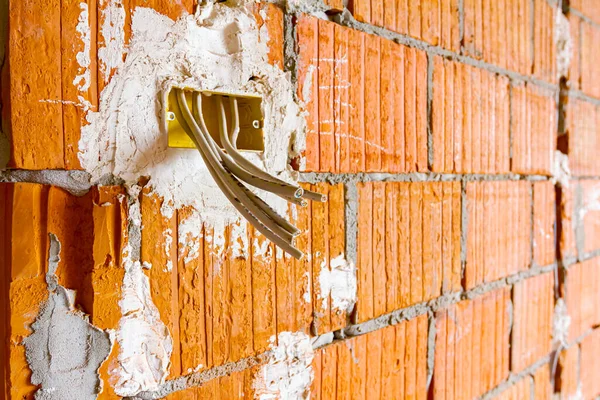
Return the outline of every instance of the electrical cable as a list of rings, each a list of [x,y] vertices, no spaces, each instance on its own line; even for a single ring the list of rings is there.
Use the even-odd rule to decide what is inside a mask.
[[[186,123],[191,132],[191,136],[210,172],[212,177],[228,199],[237,210],[260,232],[272,242],[294,257],[301,260],[303,253],[292,245],[291,241],[285,240],[275,232],[279,231],[285,231],[271,219],[248,197],[247,188],[240,182],[228,171],[223,166],[219,161],[210,144],[205,136],[208,132],[202,132],[194,119],[188,106],[184,91],[180,89],[176,89],[178,102]]]

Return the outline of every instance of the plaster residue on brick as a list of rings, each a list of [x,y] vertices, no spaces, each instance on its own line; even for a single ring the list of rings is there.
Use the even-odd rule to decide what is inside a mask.
[[[321,266],[321,270],[319,275],[320,295],[323,309],[327,309],[330,301],[332,310],[347,312],[351,312],[357,299],[357,289],[356,270],[352,262],[347,261],[343,253],[330,260],[329,265],[324,261]]]
[[[125,33],[124,28],[126,16],[124,7],[121,0],[100,0],[98,5],[101,10],[104,23],[100,27],[100,32],[104,40],[104,46],[98,48],[98,52],[99,66],[105,81],[108,82],[108,79],[112,72],[122,66],[123,62],[123,56],[125,52]]]
[[[568,18],[563,14],[559,7],[556,11],[554,40],[556,45],[557,57],[557,71],[558,77],[568,76],[569,68],[572,56],[572,50],[573,46],[572,39],[570,35],[570,26]]]
[[[76,308],[74,303],[75,292],[58,284],[58,279],[55,274],[60,258],[60,244],[56,236],[50,234],[49,266],[46,277],[49,293],[48,299],[32,326],[34,332],[24,340],[27,361],[32,371],[31,382],[41,387],[35,392],[35,398],[42,400],[76,400],[95,399],[102,389],[102,383],[97,370],[110,353],[112,345],[110,335],[89,323],[88,316]]]
[[[167,216],[183,206],[192,206],[197,211],[201,221],[217,228],[236,222],[240,217],[213,181],[197,150],[168,148],[166,126],[163,116],[167,93],[173,86],[225,92],[260,94],[263,98],[265,154],[246,154],[251,161],[282,179],[293,182],[295,175],[288,167],[288,158],[303,150],[305,124],[299,107],[294,101],[294,90],[287,74],[268,63],[266,40],[259,41],[259,32],[253,12],[254,1],[239,0],[214,4],[210,1],[199,7],[195,15],[185,15],[174,21],[150,8],[137,7],[132,18],[131,38],[127,50],[122,45],[123,20],[118,2],[112,2],[105,15],[107,21],[101,29],[104,36],[112,38],[99,52],[101,63],[108,70],[114,67],[114,75],[102,93],[98,112],[87,112],[89,124],[83,127],[79,155],[82,165],[96,181],[106,174],[112,174],[124,180],[127,185],[135,184],[142,175],[149,178],[148,184],[156,194],[164,198],[162,213]],[[286,202],[272,194],[260,192],[261,196],[283,215],[288,211]],[[245,229],[231,231],[242,239]],[[119,61],[126,50],[126,58],[123,64]],[[244,254],[248,248],[235,250]]]
[[[272,336],[269,361],[261,367],[255,378],[253,385],[255,392],[255,398],[262,400],[281,399],[291,400],[310,399],[310,388],[314,375],[311,363],[314,356],[314,352],[310,337],[301,332],[282,332],[276,338]]]
[[[88,4],[82,1],[79,5],[81,10],[76,28],[76,30],[79,34],[84,46],[83,50],[77,53],[76,59],[80,67],[78,75],[74,78],[73,83],[81,92],[85,92],[89,89],[91,82],[91,72],[89,68],[91,63],[91,34],[90,29]],[[80,96],[78,101],[85,104],[86,100]]]
[[[119,303],[122,316],[120,320],[116,336],[120,349],[117,366],[110,371],[111,376],[110,382],[117,394],[121,396],[132,396],[142,391],[156,390],[165,380],[168,374],[173,345],[168,329],[165,324],[161,321],[159,311],[152,301],[149,280],[143,271],[143,266],[134,257],[134,251],[131,245],[127,244],[123,251],[123,264],[125,272],[122,288],[122,297]],[[139,208],[134,205],[129,207],[129,219],[130,225],[140,228]],[[131,243],[140,238],[130,237]],[[137,230],[130,228],[130,234]],[[139,187],[132,188],[137,192]]]
[[[200,247],[202,236],[202,222],[198,212],[194,211],[187,217],[179,221],[177,230],[179,249],[179,257],[183,257],[185,263],[187,264],[198,258],[201,250]]]

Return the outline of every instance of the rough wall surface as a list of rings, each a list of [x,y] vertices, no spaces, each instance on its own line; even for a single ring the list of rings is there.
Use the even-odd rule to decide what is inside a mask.
[[[106,0],[0,0],[0,60],[1,70],[0,191],[0,327],[0,397],[8,399],[124,398],[221,399],[437,399],[592,399],[600,395],[600,73],[600,7],[595,0],[290,0],[286,1]],[[327,195],[329,201],[304,207],[274,205],[304,231],[295,244],[307,255],[300,262],[283,253],[226,206],[193,150],[168,149],[162,120],[165,92],[173,83],[197,88],[259,92],[266,98],[267,152],[251,161],[287,180]]]

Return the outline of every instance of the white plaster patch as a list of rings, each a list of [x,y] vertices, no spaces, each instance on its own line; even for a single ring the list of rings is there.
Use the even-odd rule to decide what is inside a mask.
[[[570,328],[571,320],[566,305],[563,299],[558,299],[555,306],[554,310],[553,321],[553,337],[554,341],[564,346],[567,344],[568,340],[569,326]]]
[[[256,376],[253,385],[255,392],[255,398],[262,400],[271,400],[280,399],[291,400],[310,399],[310,388],[314,374],[311,363],[314,357],[314,353],[310,337],[301,332],[282,332],[276,337],[271,337],[271,352],[269,360],[260,370]]]
[[[153,303],[151,298],[149,278],[144,274],[141,263],[130,259],[130,249],[128,244],[123,253],[125,273],[122,289],[122,297],[119,303],[122,315],[117,333],[117,338],[121,350],[118,356],[118,366],[110,371],[111,375],[111,383],[119,396],[133,396],[141,391],[156,390],[165,380],[168,374],[172,349],[172,341],[167,328],[160,318],[159,311]]]
[[[99,376],[98,369],[110,353],[113,342],[110,332],[101,330],[89,323],[89,317],[75,306],[75,292],[58,284],[58,279],[55,274],[60,258],[60,243],[54,234],[49,234],[50,246],[46,282],[48,286],[49,296],[32,326],[33,333],[22,341],[26,350],[26,358],[32,372],[31,383],[39,386],[34,395],[36,400],[69,400],[96,399],[102,388],[102,382]]]
[[[125,52],[125,33],[124,29],[125,23],[125,8],[120,0],[100,0],[99,7],[102,11],[103,23],[100,28],[100,32],[104,41],[104,45],[98,49],[98,57],[101,71],[105,82],[107,82],[112,72],[122,66]]]
[[[568,73],[572,56],[572,49],[573,45],[571,36],[570,35],[570,26],[569,21],[559,7],[556,10],[554,39],[557,51],[557,74],[559,78],[563,76],[568,76]]]
[[[80,37],[84,45],[84,49],[76,54],[76,59],[80,67],[80,73],[74,78],[73,83],[82,93],[89,89],[91,82],[91,73],[89,68],[91,63],[91,33],[90,29],[88,4],[83,1],[80,5],[81,12],[78,19],[78,23],[75,30],[80,34]]]
[[[288,155],[294,155],[303,150],[305,123],[298,106],[294,101],[294,89],[287,74],[267,63],[267,46],[260,41],[252,9],[253,1],[247,0],[234,7],[223,4],[206,4],[194,15],[186,15],[174,21],[148,8],[137,8],[133,16],[132,33],[125,62],[120,62],[124,49],[121,45],[122,20],[118,10],[106,11],[111,22],[102,27],[103,36],[111,38],[101,52],[105,70],[117,69],[101,96],[99,111],[87,113],[88,125],[83,127],[79,155],[82,165],[96,181],[106,174],[113,174],[132,186],[142,176],[150,177],[148,184],[164,200],[163,215],[170,217],[175,209],[188,205],[197,210],[200,220],[215,228],[215,247],[224,234],[216,231],[238,220],[239,215],[214,182],[197,150],[168,148],[166,126],[163,116],[167,92],[174,86],[219,91],[260,94],[263,98],[263,112],[265,119],[265,152],[261,155],[248,153],[247,157],[253,162],[281,179],[293,181],[295,176],[288,166]],[[274,195],[260,191],[259,195],[283,215],[287,210],[286,202]],[[242,239],[234,254],[246,255],[247,246]]]
[[[331,309],[351,312],[356,302],[357,290],[356,271],[353,263],[346,260],[343,253],[331,259],[328,267],[325,261],[321,267],[319,278],[320,292],[320,297],[322,300],[322,307],[327,310],[330,297],[331,300]]]
[[[560,151],[556,150],[555,153],[554,162],[552,168],[552,181],[554,184],[559,183],[563,188],[568,188],[571,175],[569,164],[569,160],[568,156]]]

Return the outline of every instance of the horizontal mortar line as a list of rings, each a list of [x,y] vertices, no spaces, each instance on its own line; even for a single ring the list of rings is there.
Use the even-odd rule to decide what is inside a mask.
[[[547,364],[553,359],[552,354],[548,354],[540,359],[523,370],[515,374],[509,370],[509,375],[507,379],[499,384],[494,388],[484,394],[480,398],[481,400],[485,400],[497,398],[499,394],[513,386],[529,376],[531,376],[540,368]]]
[[[567,9],[568,12],[574,15],[583,20],[587,23],[597,28],[600,28],[600,24],[584,14],[580,11],[579,10],[574,8],[569,5]]]
[[[299,178],[300,182],[313,183],[327,182],[332,184],[352,182],[352,183],[365,182],[426,182],[449,181],[503,181],[507,180],[516,181],[522,180],[529,181],[547,181],[552,179],[552,177],[543,175],[496,174],[458,174],[427,172],[399,173],[340,173],[318,172],[299,172]]]
[[[35,183],[60,187],[70,192],[75,195],[84,195],[93,185],[90,181],[90,173],[80,170],[55,170],[51,169],[43,170],[34,170],[8,169],[0,172],[0,182],[5,183]]]
[[[576,263],[579,263],[587,261],[596,258],[600,255],[600,249],[599,249],[588,252],[586,252],[576,258]],[[567,268],[565,269],[568,269],[568,265]]]
[[[497,289],[510,287],[516,282],[551,271],[556,268],[556,264],[543,267],[535,267],[528,270],[481,285],[468,291],[449,293],[429,301],[416,304],[358,324],[354,324],[335,331],[331,331],[311,338],[311,343],[320,343],[317,348],[323,348],[365,334],[415,318],[421,315],[447,308],[463,300],[476,298]],[[169,394],[191,388],[200,387],[209,381],[254,367],[265,363],[271,354],[270,350],[257,355],[245,358],[200,372],[194,373],[169,380],[164,383],[155,391],[146,391],[130,398],[147,400],[161,398]],[[336,339],[330,341],[332,333]],[[321,342],[318,338],[324,338]]]
[[[377,35],[383,38],[392,40],[398,43],[425,51],[432,55],[437,55],[495,73],[506,76],[514,80],[531,83],[548,89],[554,92],[558,92],[559,88],[558,82],[554,84],[529,75],[524,75],[518,72],[509,70],[487,62],[472,57],[457,53],[439,46],[432,45],[424,41],[377,26],[357,21],[347,10],[343,13],[335,15],[333,21],[340,25],[361,31],[365,33]]]
[[[550,265],[542,267],[532,267],[512,275],[507,276],[491,282],[487,282],[469,290],[445,294],[429,301],[416,304],[402,309],[398,309],[367,321],[351,325],[336,331],[336,337],[358,336],[372,332],[385,327],[399,323],[429,312],[434,312],[445,309],[463,300],[472,300],[495,290],[510,287],[523,280],[556,270],[558,264],[554,263]]]
[[[581,100],[583,100],[587,102],[595,105],[600,106],[600,99],[591,96],[585,93],[580,90],[573,89],[569,89],[567,92],[568,96],[574,98]],[[567,101],[566,107],[568,107],[568,103]]]

